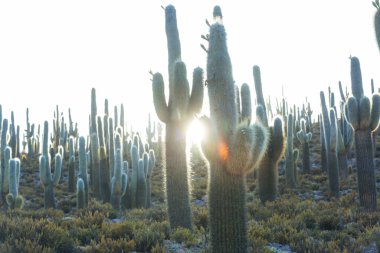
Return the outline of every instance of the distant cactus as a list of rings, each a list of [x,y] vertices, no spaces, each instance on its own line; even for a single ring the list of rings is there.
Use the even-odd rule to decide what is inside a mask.
[[[188,124],[201,109],[203,100],[203,71],[200,67],[195,69],[193,75],[193,86],[190,94],[190,88],[187,79],[187,73],[185,64],[181,60],[181,50],[178,30],[177,25],[176,11],[173,5],[168,5],[165,9],[165,21],[168,50],[169,96],[168,104],[166,104],[164,83],[162,75],[158,73],[154,74],[152,82],[153,100],[156,112],[159,119],[166,124],[166,183],[167,201],[170,226],[173,229],[180,226],[186,228],[192,229],[192,217],[189,198],[188,173],[186,158],[186,133]]]
[[[376,181],[372,139],[372,132],[378,128],[380,113],[380,94],[372,94],[372,101],[364,95],[360,65],[359,59],[356,57],[351,57],[351,74],[352,94],[353,96],[348,99],[346,104],[348,116],[346,119],[350,124],[354,130],[355,136],[355,152],[357,163],[358,186],[359,194],[360,206],[369,211],[377,211],[376,190]]]
[[[307,122],[305,119],[301,119],[300,124],[300,131],[297,132],[297,137],[300,142],[301,142],[302,146],[302,169],[304,173],[310,173],[311,166],[310,161],[310,153],[309,142],[310,144],[312,138],[312,134],[311,132],[307,132]]]
[[[126,175],[123,172],[122,156],[120,150],[121,149],[116,149],[115,156],[115,162],[114,175],[111,182],[111,203],[114,209],[119,210],[120,210],[121,206],[121,198],[122,196],[125,192],[127,185]]]
[[[285,174],[286,182],[287,186],[291,188],[295,188],[296,184],[295,169],[294,155],[293,142],[294,137],[293,134],[294,121],[293,123],[293,116],[290,112],[287,117],[288,122],[287,123],[287,134],[286,149],[285,158],[286,156],[285,170]]]
[[[104,203],[110,202],[111,188],[110,182],[111,183],[109,168],[109,165],[107,161],[106,152],[105,147],[101,146],[99,151],[100,153],[99,167],[100,169],[100,184],[101,198]]]
[[[92,88],[91,91],[91,107],[90,124],[90,135],[93,133],[97,133],[97,111],[96,96],[96,92],[95,88]]]
[[[131,208],[136,208],[137,206],[136,200],[137,192],[138,176],[139,172],[138,163],[139,159],[138,150],[138,140],[136,146],[136,141],[135,141],[138,137],[136,134],[134,137],[134,143],[131,148],[131,159],[132,163],[131,165],[132,169],[131,178]]]
[[[82,179],[83,180],[84,188],[84,206],[82,207],[87,207],[88,203],[88,186],[89,188],[88,181],[87,165],[86,146],[86,141],[84,137],[82,135],[79,139],[79,150],[78,154],[79,164],[79,169],[78,178]]]
[[[326,103],[324,93],[322,90],[320,93],[321,104],[322,110],[322,120],[323,132],[320,134],[323,134],[324,138],[323,140],[326,148],[327,168],[328,177],[329,185],[329,191],[330,195],[335,197],[339,197],[339,176],[337,156],[337,128],[335,112],[334,108],[328,109]]]
[[[9,176],[9,192],[6,198],[6,200],[7,204],[10,209],[20,209],[23,207],[24,203],[24,199],[19,193],[18,188],[19,190],[20,172],[20,160],[17,158],[9,160],[9,169],[10,167]]]
[[[82,178],[78,178],[77,183],[77,209],[85,208],[86,207],[85,196],[85,186],[84,182]]]
[[[100,186],[100,173],[99,144],[98,134],[95,132],[91,134],[91,181],[90,179],[92,190],[93,192],[95,197],[99,200],[101,199]]]
[[[70,136],[69,140],[69,144],[68,149],[69,147],[69,154],[68,173],[68,191],[71,192],[75,192],[75,158],[74,141],[74,137],[72,136]]]
[[[148,126],[146,128],[146,134],[148,143],[150,147],[154,146],[152,145],[152,141],[155,135],[155,124],[154,122],[152,126],[151,117],[149,113],[148,118]]]
[[[144,169],[145,165],[145,163],[149,161],[146,159],[140,159],[138,162],[138,177],[136,195],[136,207],[139,208],[145,208],[146,206],[147,190],[147,186],[145,173]]]
[[[156,158],[155,160],[155,155],[153,150],[150,150],[149,153],[148,167],[146,168],[148,169],[147,174],[147,203],[146,207],[149,208],[150,208],[152,203],[151,202],[151,187],[152,173],[155,166]]]
[[[268,127],[268,123],[263,94],[262,90],[262,86],[260,69],[257,65],[253,67],[253,73],[258,107],[259,110],[256,110],[256,116],[258,121],[262,123],[265,127],[269,128],[269,133],[270,135],[269,140],[268,149],[263,158],[258,166],[258,188],[260,200],[263,202],[276,200],[277,195],[278,173],[278,163],[282,156],[285,149],[285,140],[283,126],[281,118],[277,117],[274,120],[273,126]]]
[[[267,130],[259,124],[250,125],[245,121],[238,125],[237,99],[232,74],[231,63],[226,44],[226,34],[223,24],[215,23],[210,28],[209,44],[207,62],[207,83],[210,106],[210,119],[202,116],[201,121],[205,128],[205,138],[202,142],[202,151],[209,162],[210,170],[208,191],[209,203],[209,214],[212,252],[247,252],[246,202],[245,195],[245,175],[254,168],[266,151],[268,136]],[[217,15],[216,19],[221,20],[221,13],[220,8],[216,7],[213,12]],[[248,96],[249,89],[242,88],[244,96]],[[249,115],[249,108],[245,108],[241,111]],[[242,101],[242,107],[249,104]]]

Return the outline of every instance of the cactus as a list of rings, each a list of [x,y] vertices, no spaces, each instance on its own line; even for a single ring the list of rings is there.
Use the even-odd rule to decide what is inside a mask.
[[[107,160],[105,148],[102,145],[99,152],[100,154],[99,167],[100,165],[100,181],[101,199],[102,199],[104,203],[110,202],[111,189],[110,180],[110,174],[108,165]]]
[[[115,153],[114,136],[113,119],[111,118],[109,118],[109,149],[108,153],[109,157],[110,178],[112,178],[114,174],[114,161]]]
[[[149,208],[150,208],[152,204],[151,201],[151,179],[153,170],[155,166],[155,162],[156,162],[154,150],[151,149],[149,152],[149,157],[147,171],[147,190],[147,194],[146,207]]]
[[[54,187],[58,185],[61,175],[62,162],[62,158],[60,154],[58,152],[55,156],[55,169],[54,176],[52,175],[50,163],[50,155],[44,156],[46,155],[41,155],[39,161],[40,179],[43,184],[44,188],[44,195],[45,205],[44,203],[45,208],[56,208],[56,204],[54,194]],[[45,130],[47,127],[47,121],[45,121]]]
[[[347,115],[346,119],[354,130],[355,142],[355,152],[357,164],[358,187],[359,193],[360,206],[369,211],[377,211],[376,190],[376,181],[373,151],[372,136],[372,132],[378,128],[380,113],[380,94],[372,94],[372,101],[364,95],[360,65],[359,59],[356,57],[351,57],[351,72],[352,96],[348,99],[346,104],[347,110]]]
[[[84,203],[83,207],[87,207],[88,203],[88,184],[87,165],[86,146],[86,141],[84,137],[82,135],[79,139],[79,150],[78,154],[79,164],[79,169],[78,178],[82,179],[83,180],[84,188]]]
[[[7,195],[6,200],[7,204],[10,209],[20,209],[23,207],[24,203],[24,198],[20,195],[18,190],[19,186],[20,176],[20,160],[17,158],[9,160],[9,170],[10,168],[9,175],[9,192]]]
[[[90,135],[93,133],[97,133],[97,111],[96,96],[96,92],[95,88],[92,88],[91,91],[91,107],[90,124]]]
[[[10,139],[9,146],[10,146],[12,150],[12,154],[11,159],[12,158],[16,157],[17,153],[16,148],[17,150],[17,142],[16,129],[14,117],[14,113],[15,112],[11,111],[11,117],[10,132]]]
[[[375,34],[377,42],[377,43],[380,50],[380,7],[379,0],[376,0],[372,2],[372,3],[376,9],[376,14],[375,12],[374,20]]]
[[[312,138],[312,134],[311,132],[307,132],[307,122],[306,120],[302,118],[300,122],[300,131],[297,132],[297,137],[298,139],[302,145],[302,164],[303,172],[306,173],[310,173],[310,167],[311,169],[310,160],[310,153],[309,144]]]
[[[138,164],[138,172],[136,196],[136,207],[139,208],[145,208],[146,206],[147,188],[146,177],[144,168],[145,168],[148,161],[148,159],[139,159]],[[146,155],[147,158],[147,154],[144,155],[145,156]]]
[[[68,145],[69,150],[69,154],[68,173],[68,191],[71,192],[75,192],[75,161],[74,142],[74,137],[72,136],[70,136],[69,141],[69,147]]]
[[[125,194],[126,187],[127,181],[126,175],[123,173],[122,162],[122,157],[120,149],[116,149],[115,156],[115,162],[114,175],[111,182],[111,203],[114,209],[119,210],[120,210],[121,204],[121,198],[123,194]]]
[[[4,150],[4,166],[2,175],[2,179],[3,192],[4,190],[3,195],[4,195],[7,193],[9,185],[9,162],[12,158],[12,150],[10,146],[6,146],[6,147]]]
[[[169,94],[169,100],[168,105],[166,102],[162,75],[158,73],[154,74],[152,82],[153,98],[156,113],[159,119],[166,124],[166,187],[169,222],[172,229],[180,226],[185,228],[192,229],[192,217],[189,198],[188,171],[186,159],[186,133],[188,124],[193,118],[201,110],[203,98],[203,71],[200,67],[195,69],[193,75],[193,82],[191,96],[189,93],[190,88],[186,76],[186,65],[181,60],[181,53],[179,35],[177,26],[176,11],[172,4],[165,8],[165,19],[168,50]]]
[[[329,185],[329,191],[330,195],[335,197],[339,197],[339,177],[337,155],[337,128],[335,112],[334,108],[330,108],[330,113],[327,108],[324,93],[322,90],[320,93],[321,104],[322,110],[322,119],[323,133],[326,152],[327,166],[328,177]]]
[[[131,152],[132,169],[131,178],[131,208],[136,208],[137,206],[136,200],[137,192],[138,176],[139,172],[138,163],[139,159],[138,150],[138,137],[136,134],[134,137],[134,144],[132,145]]]
[[[90,180],[93,193],[94,193],[95,198],[99,199],[100,200],[101,199],[100,184],[100,171],[99,150],[99,140],[96,132],[92,133],[91,136],[91,180]]]
[[[287,186],[291,188],[295,188],[296,184],[295,171],[294,165],[295,165],[294,159],[293,138],[294,140],[293,134],[293,130],[294,124],[293,120],[293,116],[290,112],[287,117],[288,122],[287,123],[287,133],[286,152],[286,156],[285,154],[286,159],[285,174],[286,182]]]
[[[78,178],[77,183],[77,209],[81,209],[86,207],[87,206],[86,203],[85,198],[86,200],[85,188],[85,184],[82,178]]]
[[[202,142],[202,151],[209,162],[210,170],[208,191],[209,203],[209,216],[212,252],[247,252],[246,202],[245,195],[245,175],[255,167],[266,151],[268,136],[266,129],[259,124],[249,125],[244,121],[238,126],[238,118],[236,98],[231,63],[227,49],[225,28],[221,23],[215,23],[210,27],[209,46],[207,60],[207,75],[210,112],[210,119],[202,117],[201,122],[205,128],[205,138]],[[214,8],[215,19],[221,20],[222,15],[219,6]],[[243,101],[242,105],[248,105]],[[245,88],[244,93],[249,91]],[[242,111],[246,111],[245,107]]]
[[[285,147],[284,133],[281,118],[275,117],[273,126],[268,127],[268,122],[266,112],[265,104],[263,96],[262,87],[260,68],[257,66],[253,66],[253,72],[256,94],[258,106],[256,112],[256,116],[259,122],[261,122],[265,127],[269,128],[269,139],[268,150],[259,165],[258,170],[258,183],[260,200],[263,202],[269,201],[273,201],[277,195],[278,173],[278,165],[277,165],[283,154]]]
[[[154,122],[152,127],[151,118],[150,114],[148,114],[148,126],[146,128],[146,134],[148,143],[151,148],[152,146],[152,139],[154,138],[155,134],[155,124]]]

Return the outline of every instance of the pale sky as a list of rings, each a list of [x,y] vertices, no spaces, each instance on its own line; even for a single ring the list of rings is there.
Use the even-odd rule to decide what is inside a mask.
[[[104,99],[108,97],[112,114],[114,105],[124,104],[127,121],[142,131],[147,123],[148,111],[154,112],[149,70],[160,72],[167,77],[167,54],[163,6],[172,3],[176,8],[182,51],[182,60],[186,63],[190,84],[193,69],[198,66],[205,68],[207,55],[200,47],[200,43],[206,43],[199,36],[207,33],[206,18],[211,22],[213,6],[217,4],[222,8],[235,81],[240,85],[244,82],[248,83],[254,92],[252,72],[253,65],[259,65],[262,72],[264,96],[281,97],[282,85],[289,103],[299,105],[308,97],[315,111],[319,111],[319,90],[326,90],[330,84],[337,93],[339,79],[346,85],[350,85],[350,55],[360,58],[366,94],[370,89],[370,79],[374,78],[376,86],[380,87],[380,57],[375,38],[373,23],[375,9],[369,0],[329,0],[311,1],[307,0],[196,1],[50,1],[0,1],[0,103],[3,107],[3,117],[10,118],[10,110],[15,111],[16,124],[20,124],[24,130],[26,106],[30,108],[31,123],[41,123],[45,120],[52,121],[55,105],[59,105],[67,119],[67,108],[71,107],[73,119],[78,122],[81,133],[87,133],[91,88],[95,87],[97,91],[98,111],[103,114]]]

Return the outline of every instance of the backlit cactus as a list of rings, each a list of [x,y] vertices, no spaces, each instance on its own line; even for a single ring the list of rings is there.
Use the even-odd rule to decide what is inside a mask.
[[[78,178],[77,183],[77,209],[85,208],[86,206],[85,197],[85,186],[84,182],[82,178]]]
[[[311,166],[310,161],[310,151],[309,144],[311,141],[312,137],[312,133],[307,131],[307,122],[305,119],[301,119],[300,124],[300,131],[297,132],[297,137],[300,142],[301,142],[302,148],[302,169],[304,173],[310,173]]]
[[[6,201],[9,208],[12,209],[20,209],[23,207],[24,203],[24,199],[19,193],[20,170],[20,161],[18,158],[14,158],[9,161],[9,192],[6,197]]]
[[[261,74],[259,66],[253,66],[253,73],[258,107],[256,111],[256,115],[257,121],[261,122],[266,128],[269,128],[269,140],[268,149],[263,158],[258,166],[258,188],[260,200],[263,202],[276,200],[277,195],[278,173],[278,162],[282,157],[285,150],[285,140],[283,126],[281,118],[277,117],[274,120],[273,126],[268,126],[267,114],[262,89]]]
[[[210,120],[202,116],[201,121],[206,129],[205,138],[202,142],[203,153],[208,160],[210,168],[209,183],[209,220],[211,236],[211,244],[212,252],[247,252],[246,204],[245,195],[245,175],[253,169],[265,153],[268,139],[267,130],[260,124],[250,125],[244,121],[239,125],[235,90],[230,59],[227,48],[225,28],[221,23],[215,23],[210,28],[209,44],[207,60],[207,80],[210,108]],[[220,7],[215,7],[213,16],[219,21],[222,17]],[[241,111],[249,113],[249,108],[245,108]],[[244,107],[249,104],[241,102]],[[243,93],[250,91],[244,88]]]
[[[115,161],[114,176],[112,177],[111,186],[111,203],[114,209],[119,210],[120,210],[121,206],[121,198],[122,196],[125,192],[127,185],[127,180],[126,176],[123,172],[122,154],[121,153],[120,149],[116,149],[115,156]]]
[[[372,136],[372,132],[376,130],[379,124],[380,110],[380,94],[373,94],[371,100],[364,95],[360,65],[359,59],[356,57],[351,57],[351,78],[352,96],[348,99],[346,104],[347,110],[347,120],[354,130],[355,142],[355,152],[357,164],[358,185],[360,205],[367,210],[372,211],[377,211],[376,190],[376,181],[373,151]]]
[[[88,187],[89,189],[88,178],[87,167],[88,167],[87,163],[86,146],[86,140],[82,135],[79,139],[79,149],[78,153],[79,165],[79,169],[78,178],[82,179],[83,180],[84,188],[84,207],[87,207],[88,203],[88,198],[89,192]],[[77,187],[78,189],[78,184]]]
[[[181,60],[181,52],[180,43],[177,25],[176,12],[174,6],[170,5],[165,8],[165,20],[168,50],[169,94],[169,98],[168,105],[166,102],[164,84],[162,75],[158,73],[154,74],[152,82],[153,100],[156,112],[159,119],[166,124],[166,185],[168,212],[169,220],[171,228],[182,227],[192,229],[192,217],[189,199],[188,172],[186,157],[186,135],[187,127],[196,114],[200,112],[203,100],[203,71],[200,67],[195,69],[193,75],[193,86],[190,94],[189,84],[187,80],[187,73],[185,64]]]
[[[288,187],[293,188],[296,186],[295,169],[294,155],[293,142],[294,137],[293,136],[293,130],[294,124],[293,120],[293,116],[290,112],[287,117],[288,122],[287,123],[287,134],[286,149],[285,158],[286,156],[285,171],[285,175],[286,183]]]
[[[69,150],[69,154],[68,173],[68,191],[71,192],[75,192],[75,160],[74,141],[74,137],[72,136],[70,136],[69,140],[69,144],[68,146]]]

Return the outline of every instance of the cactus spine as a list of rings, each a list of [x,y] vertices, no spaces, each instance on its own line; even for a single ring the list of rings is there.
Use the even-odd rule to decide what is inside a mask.
[[[262,86],[260,68],[257,66],[253,66],[253,72],[257,101],[259,106],[256,111],[257,117],[260,122],[266,127],[269,128],[269,132],[270,136],[269,139],[268,150],[262,160],[258,167],[258,183],[260,200],[263,202],[272,201],[276,198],[277,194],[278,174],[278,170],[277,165],[282,156],[285,149],[284,131],[283,130],[282,121],[279,117],[275,117],[273,126],[268,127],[268,123],[264,99],[262,90]]]
[[[231,63],[226,44],[226,34],[223,24],[215,23],[210,28],[209,45],[207,61],[207,74],[210,111],[210,120],[203,116],[202,121],[206,129],[206,137],[202,142],[203,153],[208,160],[210,168],[209,183],[209,212],[212,252],[247,252],[246,204],[245,195],[245,175],[252,170],[265,153],[267,142],[267,131],[259,124],[251,126],[245,120],[238,126],[238,117]],[[214,9],[214,19],[222,19],[221,10],[217,5]],[[241,110],[248,113],[249,108]],[[245,93],[248,89],[242,89]],[[242,105],[248,104],[242,101]]]
[[[191,95],[189,93],[190,90],[186,75],[186,65],[181,60],[181,53],[175,8],[171,4],[165,8],[165,20],[168,49],[169,91],[169,102],[166,104],[163,79],[161,74],[157,73],[153,75],[152,89],[153,91],[153,100],[156,112],[159,119],[166,124],[166,187],[169,222],[171,228],[182,227],[192,229],[192,216],[190,207],[187,165],[186,158],[186,133],[188,124],[193,118],[201,110],[203,98],[203,71],[200,67],[195,69],[193,75],[193,83]]]
[[[379,94],[373,94],[371,103],[369,98],[364,95],[360,65],[359,59],[355,57],[351,57],[351,73],[352,95],[354,96],[349,98],[346,104],[348,115],[346,119],[350,124],[354,130],[355,135],[355,152],[357,164],[358,185],[360,206],[369,211],[377,211],[376,190],[376,182],[373,151],[372,136],[372,132],[376,130],[378,126],[380,114],[380,98]]]

